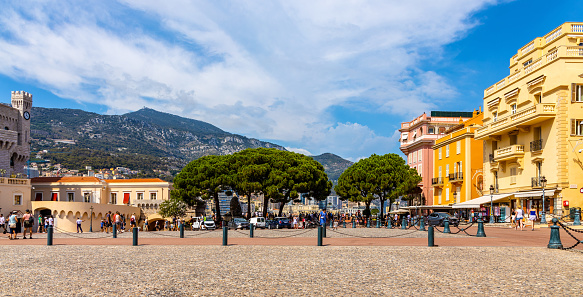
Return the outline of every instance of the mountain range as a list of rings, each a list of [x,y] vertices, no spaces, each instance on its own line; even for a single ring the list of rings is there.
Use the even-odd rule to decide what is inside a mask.
[[[32,107],[31,132],[32,139],[31,148],[32,152],[48,151],[41,157],[55,163],[59,163],[70,169],[83,169],[87,166],[98,168],[126,167],[142,171],[145,176],[158,176],[168,180],[190,161],[206,155],[220,155],[231,154],[249,148],[265,147],[286,150],[280,145],[226,132],[211,124],[166,113],[147,108],[121,115],[103,115],[76,109],[67,109]],[[353,163],[333,154],[327,153],[312,158],[323,164],[331,180],[336,180],[343,171]]]

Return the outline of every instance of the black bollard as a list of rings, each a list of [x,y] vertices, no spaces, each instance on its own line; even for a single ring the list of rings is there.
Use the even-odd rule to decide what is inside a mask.
[[[484,226],[482,218],[478,219],[478,230],[476,236],[477,237],[486,237],[486,235],[484,231]]]
[[[552,218],[553,225],[550,227],[551,229],[550,239],[547,247],[550,249],[561,249],[564,247],[563,246],[560,239],[560,228],[557,224],[558,220],[557,218]]]
[[[387,221],[387,229],[391,229],[392,227],[392,223],[390,218],[388,218]]]
[[[346,228],[346,222],[347,221],[343,220],[343,228]]]
[[[224,223],[223,225],[223,239],[222,244],[223,246],[227,246],[228,244],[228,228]]]
[[[419,224],[420,228],[419,226],[419,231],[426,231],[425,226],[424,218],[422,217],[418,220],[420,221]]]
[[[182,222],[180,225],[180,238],[184,238],[184,225]]]
[[[322,241],[323,236],[322,227],[320,226],[318,226],[318,231],[317,246],[322,246],[322,243],[323,239]]]
[[[446,217],[444,220],[444,228],[443,233],[449,234],[450,232],[451,234],[449,223],[449,219]]]
[[[352,222],[352,228],[356,228],[356,223],[353,217]]]
[[[250,234],[250,238],[253,238],[254,236],[254,224],[250,224],[249,226]]]
[[[434,229],[433,225],[430,224],[428,230],[428,247],[434,247]]]
[[[580,215],[580,209],[576,208],[575,211],[575,213],[573,225],[579,226],[580,224],[581,226]]]
[[[113,238],[117,238],[117,224],[115,223],[113,223],[113,233],[112,231],[113,235]]]
[[[381,224],[380,218],[379,220],[377,217],[376,222],[376,228],[380,228]]]
[[[370,218],[367,218],[366,221],[366,227],[369,228],[370,228]]]
[[[53,227],[51,226],[49,226],[47,230],[47,246],[52,246],[53,244]]]
[[[138,228],[136,227],[134,227],[132,231],[133,231],[133,246],[138,246]]]
[[[405,218],[402,218],[401,223],[402,221],[401,225],[401,229],[407,229],[406,220]]]

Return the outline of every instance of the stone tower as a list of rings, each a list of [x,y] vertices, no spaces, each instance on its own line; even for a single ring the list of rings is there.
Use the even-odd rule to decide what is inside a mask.
[[[28,160],[30,155],[30,126],[32,102],[32,95],[23,91],[12,91],[11,96],[11,107],[4,105],[0,105],[0,169],[4,169],[6,175],[24,173],[24,166]]]

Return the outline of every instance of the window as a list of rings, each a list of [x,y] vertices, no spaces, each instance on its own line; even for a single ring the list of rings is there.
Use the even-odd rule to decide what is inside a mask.
[[[412,163],[415,163],[417,159],[417,152],[415,152],[417,151],[413,152],[413,158]]]
[[[438,204],[441,204],[442,202],[442,193],[441,189],[436,189],[437,195],[436,195],[438,198]]]
[[[438,177],[442,177],[442,166],[439,166],[438,169]]]
[[[516,182],[517,169],[516,167],[512,167],[511,169],[510,167],[510,182],[511,184],[515,184]]]
[[[462,140],[456,142],[456,154],[460,154],[461,152],[461,141]]]
[[[52,193],[51,194],[51,201],[59,201],[58,197],[58,193],[54,192]]]
[[[449,177],[449,164],[446,164],[446,171],[445,176],[448,177]]]
[[[137,200],[143,200],[144,198],[144,193],[137,193]]]
[[[150,199],[153,200],[157,200],[157,193],[155,192],[150,192]]]
[[[422,165],[419,165],[418,167],[418,171],[419,175],[422,175]]]
[[[510,145],[516,145],[517,143],[517,135],[515,134],[513,135],[509,135]]]
[[[571,122],[571,135],[583,136],[583,120],[577,119],[578,120],[572,119]]]
[[[447,201],[451,200],[449,198],[450,193],[450,189],[448,188],[446,188],[446,196],[445,200]]]
[[[419,151],[418,154],[418,161],[421,162],[422,160],[422,151]]]
[[[91,193],[87,192],[83,193],[84,198],[84,202],[89,203],[91,202]]]
[[[493,117],[493,122],[496,122],[497,120],[497,112],[494,112],[492,113]]]
[[[18,194],[15,194],[14,197],[14,205],[22,205],[22,195]]]
[[[428,134],[434,134],[435,132],[435,128],[433,127],[429,127],[428,130]]]
[[[441,146],[438,150],[438,157],[441,161],[442,157],[442,150]]]
[[[509,107],[511,107],[511,114],[516,114],[517,109],[517,105],[515,104],[513,104]]]
[[[450,144],[446,145],[446,157],[449,157],[449,145]]]
[[[111,193],[111,198],[110,203],[113,204],[117,204],[117,193]]]
[[[532,59],[529,59],[529,60],[523,63],[523,67],[525,67],[531,64],[532,63]]]
[[[70,202],[74,202],[74,193],[67,193],[69,203]]]
[[[543,103],[542,102],[542,96],[539,92],[539,94],[535,94],[534,96],[535,100],[535,104]]]
[[[42,192],[36,192],[35,195],[35,201],[41,201],[43,200],[43,196]]]
[[[583,102],[583,85],[572,84],[572,102]]]

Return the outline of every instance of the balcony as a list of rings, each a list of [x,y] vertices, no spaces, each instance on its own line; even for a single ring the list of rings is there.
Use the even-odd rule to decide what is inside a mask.
[[[455,172],[457,173],[449,174],[449,178],[450,182],[462,182],[463,180],[463,172]]]
[[[533,141],[530,142],[530,151],[533,152],[538,152],[542,151],[542,144],[543,140],[541,139]]]
[[[540,181],[540,177],[532,177],[531,180],[531,184],[532,188],[542,188],[541,182]]]
[[[444,182],[444,178],[442,177],[438,177],[436,178],[432,178],[432,185],[435,186],[442,186]]]
[[[512,146],[505,147],[501,149],[496,150],[494,154],[494,160],[497,162],[518,159],[522,159],[524,155],[524,146],[522,145],[510,145]]]
[[[523,108],[515,113],[498,119],[494,122],[490,121],[484,124],[483,128],[476,130],[475,137],[477,139],[482,140],[489,136],[498,135],[502,135],[517,129],[517,126],[530,126],[549,119],[554,119],[556,115],[555,103],[542,103]]]

